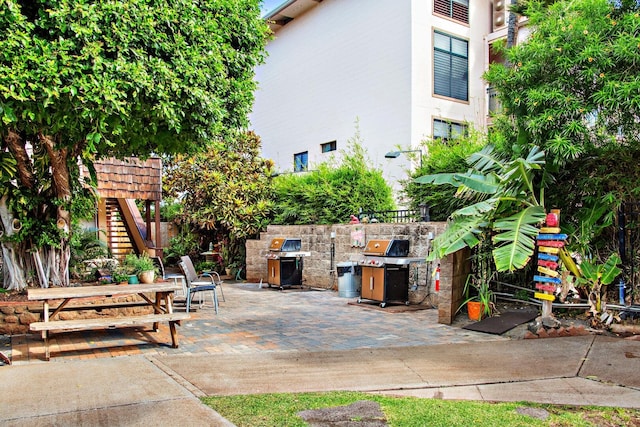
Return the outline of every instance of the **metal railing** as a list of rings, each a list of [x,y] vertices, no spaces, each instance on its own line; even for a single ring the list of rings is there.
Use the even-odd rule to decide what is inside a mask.
[[[358,219],[363,223],[369,222],[388,223],[408,223],[419,222],[427,220],[421,216],[420,210],[416,209],[409,210],[398,210],[378,211],[360,212]]]

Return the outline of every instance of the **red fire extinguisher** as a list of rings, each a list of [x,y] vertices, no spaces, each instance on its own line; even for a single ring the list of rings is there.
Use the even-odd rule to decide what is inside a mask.
[[[440,265],[439,263],[435,271],[435,291],[438,292],[439,292],[440,288]]]

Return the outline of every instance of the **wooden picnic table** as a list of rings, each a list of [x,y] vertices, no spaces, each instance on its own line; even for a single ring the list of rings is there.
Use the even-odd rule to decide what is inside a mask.
[[[157,332],[159,322],[167,321],[169,324],[173,349],[178,347],[176,324],[190,317],[188,313],[173,313],[173,293],[181,288],[179,284],[166,282],[159,282],[150,284],[85,286],[73,287],[35,288],[28,290],[28,301],[43,301],[43,318],[41,322],[34,322],[30,324],[30,329],[34,331],[41,331],[45,346],[45,359],[50,360],[48,337],[50,331],[57,331],[127,327],[148,323],[153,323],[153,329]],[[93,306],[84,304],[68,304],[73,301],[90,302],[118,296],[139,295],[144,301],[143,305],[153,306],[153,313],[142,315],[128,315],[108,316],[92,319],[83,319],[61,320],[55,318],[63,309],[90,310]],[[102,303],[96,308],[119,308],[124,306],[120,303]],[[51,307],[55,302],[62,300],[57,306]],[[140,305],[140,303],[133,303],[130,305]]]

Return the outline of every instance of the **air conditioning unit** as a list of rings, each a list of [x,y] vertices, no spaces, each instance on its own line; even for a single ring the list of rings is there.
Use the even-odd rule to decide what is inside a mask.
[[[492,26],[494,32],[506,25],[507,17],[507,13],[506,0],[495,0],[492,5],[493,10],[492,17]]]

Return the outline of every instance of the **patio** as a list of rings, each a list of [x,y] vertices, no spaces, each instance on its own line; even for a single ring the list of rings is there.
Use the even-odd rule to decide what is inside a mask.
[[[220,303],[220,311],[217,316],[209,299],[204,307],[192,313],[191,319],[177,328],[181,347],[173,349],[163,343],[170,342],[169,329],[164,324],[156,334],[147,327],[113,330],[82,331],[53,335],[50,341],[52,356],[50,363],[81,359],[88,359],[142,354],[147,356],[189,354],[256,354],[266,352],[303,352],[430,345],[509,340],[505,337],[464,330],[459,327],[439,324],[437,309],[395,311],[391,305],[386,309],[371,309],[363,303],[353,305],[354,298],[341,298],[335,291],[290,288],[282,291],[255,283],[230,283],[224,282],[225,301]],[[44,348],[42,340],[37,334],[11,336],[11,358],[14,365],[44,361]],[[177,312],[185,309],[178,296]]]

